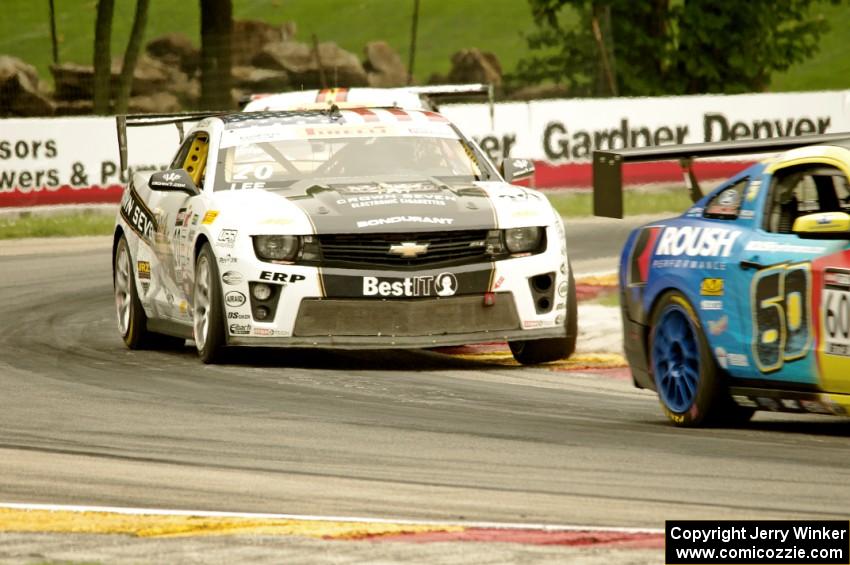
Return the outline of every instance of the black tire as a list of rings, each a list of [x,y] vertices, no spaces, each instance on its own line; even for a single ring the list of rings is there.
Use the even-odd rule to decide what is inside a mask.
[[[578,317],[575,284],[573,272],[570,265],[569,270],[567,305],[567,311],[564,323],[567,335],[563,338],[546,338],[542,339],[513,341],[509,342],[509,346],[515,360],[524,365],[531,365],[549,362],[568,358],[575,352],[577,336]]]
[[[193,327],[195,341],[199,356],[204,363],[211,364],[224,360],[226,346],[226,342],[221,283],[215,257],[208,243],[204,243],[198,255],[195,265],[195,279],[193,297]]]
[[[185,339],[153,332],[147,329],[147,317],[141,304],[136,286],[132,258],[126,238],[122,235],[115,249],[115,255],[113,265],[113,283],[118,321],[119,333],[128,348],[133,349],[181,349],[185,344]],[[126,298],[126,318],[122,320],[122,300]]]
[[[754,411],[737,405],[729,395],[724,373],[720,370],[708,345],[702,325],[692,305],[681,292],[671,291],[664,294],[655,305],[650,321],[649,344],[649,363],[662,409],[670,421],[680,427],[692,427],[742,424],[751,418]]]
[[[131,349],[142,349],[150,347],[154,341],[154,333],[147,331],[147,318],[138,296],[136,287],[132,256],[125,236],[122,234],[115,248],[115,254],[113,264],[113,284],[119,333],[127,347]]]

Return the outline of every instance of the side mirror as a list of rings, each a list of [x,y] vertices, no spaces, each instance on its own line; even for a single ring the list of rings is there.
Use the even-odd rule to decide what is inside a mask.
[[[535,165],[530,159],[506,158],[502,164],[502,172],[505,180],[509,183],[524,179],[529,178],[535,173]]]
[[[183,169],[173,169],[175,170],[161,171],[152,174],[148,182],[149,187],[153,190],[172,192],[183,192],[190,195],[197,195],[199,191],[188,172]]]
[[[795,220],[792,228],[792,232],[804,238],[842,239],[850,239],[850,214],[843,212],[821,212],[817,213],[807,214],[799,217]]]

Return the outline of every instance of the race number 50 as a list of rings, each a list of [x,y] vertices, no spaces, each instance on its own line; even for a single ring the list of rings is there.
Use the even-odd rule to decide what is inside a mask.
[[[751,293],[753,336],[752,343],[753,356],[757,366],[761,372],[771,372],[781,369],[784,363],[805,357],[808,351],[811,339],[810,324],[810,301],[809,292],[812,266],[808,263],[784,264],[761,270],[754,276],[751,287]]]

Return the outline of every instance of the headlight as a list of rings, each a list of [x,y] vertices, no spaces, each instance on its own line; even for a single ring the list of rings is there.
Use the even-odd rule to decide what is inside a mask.
[[[508,249],[511,253],[518,253],[534,251],[540,246],[542,235],[541,227],[526,227],[505,229],[505,242]]]
[[[300,240],[299,236],[287,235],[258,235],[253,237],[253,241],[255,252],[258,258],[262,260],[273,261],[291,261],[295,259],[298,253],[300,246]]]

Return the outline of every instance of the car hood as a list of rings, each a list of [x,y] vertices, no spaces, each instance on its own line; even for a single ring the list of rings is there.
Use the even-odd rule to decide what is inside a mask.
[[[488,229],[496,227],[495,214],[486,190],[471,184],[447,184],[436,180],[408,182],[400,181],[326,184],[309,186],[295,193],[287,192],[284,197],[304,211],[310,218],[317,233],[416,232],[467,229]]]

